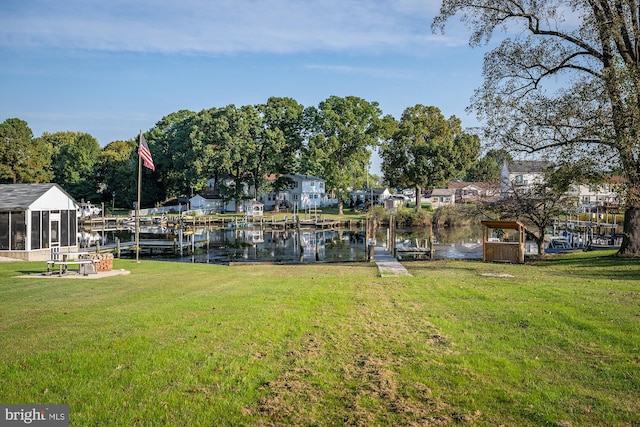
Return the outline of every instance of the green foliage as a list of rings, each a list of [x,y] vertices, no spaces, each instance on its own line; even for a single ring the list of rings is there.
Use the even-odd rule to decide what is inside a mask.
[[[461,177],[477,158],[480,147],[479,139],[476,135],[472,135],[462,132],[459,119],[452,117],[446,120],[438,108],[416,105],[405,110],[396,131],[388,142],[382,144],[381,154],[383,162],[382,169],[386,180],[392,187],[403,188],[411,187],[416,189],[416,209],[420,208],[422,190],[443,185],[454,179]]]
[[[48,182],[51,178],[50,165],[51,145],[41,139],[33,139],[32,132],[25,121],[15,118],[10,118],[0,124],[0,183],[31,183]]]
[[[141,203],[147,206],[151,204],[173,198],[190,193],[190,180],[195,174],[192,168],[197,167],[196,158],[191,137],[192,128],[197,114],[188,110],[180,110],[164,117],[151,129],[145,133],[154,161],[155,172],[144,170],[145,191],[142,196],[153,195],[152,203],[146,201]],[[134,153],[135,163],[137,169],[137,153]],[[153,180],[147,179],[150,175],[153,176]]]
[[[465,179],[465,181],[474,182],[499,182],[501,171],[504,161],[511,161],[512,157],[509,153],[502,149],[491,149],[483,157],[479,158],[476,162],[467,172]]]
[[[102,202],[109,204],[114,198],[115,206],[125,206],[129,208],[133,206],[133,201],[137,199],[137,184],[136,180],[137,176],[137,146],[134,140],[127,141],[115,141],[108,144],[101,151],[97,167],[98,171],[98,182],[102,183]]]
[[[430,226],[432,219],[432,213],[427,210],[419,209],[421,210],[416,210],[400,209],[395,215],[396,221],[399,226],[410,227],[421,227]]]
[[[436,210],[433,216],[433,223],[439,226],[454,226],[467,225],[471,223],[478,223],[478,220],[485,219],[480,206],[473,204],[456,204],[454,205],[446,205],[441,207]]]
[[[372,149],[377,146],[383,127],[381,117],[382,113],[376,102],[371,103],[363,99],[353,96],[342,97],[333,96],[319,104],[318,109],[312,108],[305,113],[310,132],[307,152],[311,159],[308,163],[316,168],[312,173],[320,173],[326,181],[326,187],[338,192],[339,209],[342,209],[343,203],[346,198],[346,189],[362,187],[365,182]]]
[[[53,174],[53,181],[58,183],[77,200],[97,200],[98,185],[96,173],[101,149],[96,139],[89,134],[77,132],[59,132],[52,134],[46,133],[40,138],[52,146],[53,152],[51,163]]]
[[[152,206],[183,195],[190,196],[206,188],[208,178],[213,178],[215,190],[228,200],[242,200],[250,191],[254,197],[271,192],[280,192],[292,184],[284,176],[296,173],[311,174],[325,179],[328,191],[337,193],[340,215],[347,196],[346,189],[362,187],[368,184],[382,185],[380,177],[368,176],[372,151],[383,141],[387,141],[398,132],[398,122],[390,115],[383,116],[378,104],[353,96],[341,97],[331,96],[316,107],[305,108],[292,98],[272,97],[262,104],[237,107],[233,105],[194,112],[183,110],[165,116],[145,134],[155,165],[155,171],[142,168],[142,206]],[[25,130],[20,138],[6,139],[2,154],[6,159],[0,166],[0,178],[8,182],[31,182],[53,180],[59,183],[77,199],[110,202],[115,192],[116,205],[130,208],[137,197],[138,135],[127,141],[113,141],[101,150],[95,139],[87,134],[76,132],[45,133],[39,138],[33,139],[26,123],[16,119],[11,119],[3,125],[3,132],[10,130],[9,121],[14,120],[18,130]],[[451,163],[448,167],[466,168],[466,159],[476,151],[477,137],[462,133],[459,120],[452,117],[445,123],[450,141],[457,148],[438,161]],[[19,174],[9,166],[23,165],[14,156],[27,152],[28,167],[19,166]],[[24,148],[8,144],[15,140],[28,145]]]
[[[376,205],[369,209],[368,215],[371,217],[375,218],[375,220],[377,224],[381,224],[389,221],[389,215],[385,210],[384,206],[380,205]]]

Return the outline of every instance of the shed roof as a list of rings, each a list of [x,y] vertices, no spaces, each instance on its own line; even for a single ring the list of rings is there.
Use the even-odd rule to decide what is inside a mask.
[[[513,229],[518,230],[522,228],[526,228],[526,226],[519,221],[499,220],[489,220],[485,221],[481,221],[482,225],[489,228],[502,229]]]
[[[432,196],[450,196],[455,195],[455,189],[434,189],[432,192]]]
[[[499,182],[477,182],[457,181],[453,181],[448,184],[448,189],[461,189],[469,187],[476,187],[482,189],[499,188],[500,184]]]
[[[6,211],[9,210],[23,210],[27,209],[36,201],[51,189],[56,187],[70,198],[74,199],[55,183],[48,183],[46,184],[0,184],[0,210]]]

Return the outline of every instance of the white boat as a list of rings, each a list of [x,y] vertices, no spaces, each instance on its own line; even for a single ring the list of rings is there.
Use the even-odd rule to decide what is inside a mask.
[[[569,241],[566,237],[560,236],[550,236],[549,241],[545,247],[545,253],[555,253],[567,251],[575,249],[571,245]]]

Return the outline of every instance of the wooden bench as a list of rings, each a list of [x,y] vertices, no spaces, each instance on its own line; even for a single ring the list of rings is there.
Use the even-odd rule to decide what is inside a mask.
[[[78,267],[77,273],[86,276],[91,273],[95,274],[97,271],[95,266],[96,262],[95,260],[90,260],[47,260],[47,270],[46,274],[51,275],[55,270],[57,266],[59,269],[59,274],[62,276],[68,273],[70,265],[77,265]],[[91,264],[92,268],[88,268]]]

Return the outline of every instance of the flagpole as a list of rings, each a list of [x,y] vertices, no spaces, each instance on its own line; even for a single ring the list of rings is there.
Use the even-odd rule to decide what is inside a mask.
[[[139,226],[140,220],[139,216],[140,212],[141,186],[141,179],[142,175],[141,171],[142,165],[142,157],[138,154],[138,168],[137,191],[136,216],[135,223],[135,236],[136,258],[136,262],[139,263]],[[142,132],[140,129],[139,148],[142,141]]]

